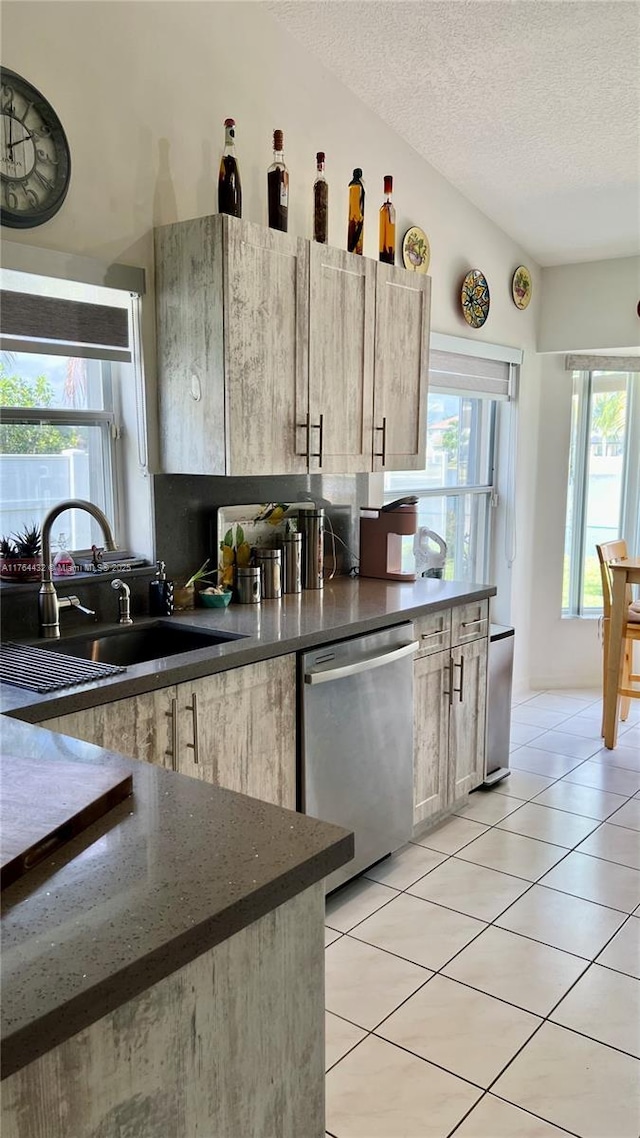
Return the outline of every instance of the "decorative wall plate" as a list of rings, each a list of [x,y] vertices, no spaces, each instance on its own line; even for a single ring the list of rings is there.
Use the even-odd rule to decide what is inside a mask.
[[[484,324],[489,314],[490,302],[490,296],[488,283],[482,272],[478,270],[471,270],[464,278],[461,290],[461,302],[464,318],[471,327],[478,328]]]
[[[526,266],[520,265],[515,271],[512,280],[512,295],[514,303],[518,309],[524,310],[528,307],[532,293],[532,284],[530,272]]]
[[[416,226],[412,226],[405,233],[402,243],[402,256],[404,267],[408,270],[422,274],[426,274],[429,268],[431,253],[428,237],[422,229]]]

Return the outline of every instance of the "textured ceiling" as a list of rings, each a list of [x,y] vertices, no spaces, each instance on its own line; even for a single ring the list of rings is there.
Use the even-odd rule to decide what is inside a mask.
[[[470,0],[277,0],[266,4],[273,15],[392,128],[544,266],[640,253],[639,169],[640,165],[640,5],[633,0]]]

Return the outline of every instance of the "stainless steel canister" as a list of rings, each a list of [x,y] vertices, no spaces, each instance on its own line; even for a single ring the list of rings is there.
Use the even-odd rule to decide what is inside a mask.
[[[259,566],[250,566],[246,567],[237,567],[236,572],[236,579],[238,598],[239,602],[246,604],[255,603],[259,604],[261,597],[261,572]]]
[[[301,592],[303,587],[302,580],[302,559],[303,535],[299,532],[290,532],[283,537],[283,593],[288,594]]]
[[[321,508],[314,510],[300,510],[298,515],[300,528],[303,535],[303,584],[305,589],[322,589],[324,585],[324,537],[325,511]]]
[[[261,571],[261,594],[263,599],[279,599],[282,595],[282,550],[267,548],[262,549],[258,548],[254,551],[255,560]]]

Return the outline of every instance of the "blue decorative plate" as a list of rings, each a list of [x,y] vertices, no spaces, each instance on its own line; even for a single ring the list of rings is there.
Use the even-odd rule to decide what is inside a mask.
[[[489,314],[490,302],[490,296],[488,283],[482,272],[478,270],[472,270],[464,278],[461,290],[461,302],[464,318],[471,327],[478,328],[484,324]]]

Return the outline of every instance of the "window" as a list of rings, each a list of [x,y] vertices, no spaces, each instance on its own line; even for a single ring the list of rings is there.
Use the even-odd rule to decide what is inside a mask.
[[[562,609],[565,616],[599,615],[602,611],[601,577],[595,545],[624,537],[630,549],[635,549],[638,538],[640,459],[640,374],[622,368],[618,370],[573,369],[572,417],[564,562]]]
[[[421,538],[420,529],[427,528],[446,542],[445,578],[463,581],[488,581],[490,574],[490,543],[492,507],[496,504],[495,477],[498,403],[510,397],[510,365],[497,360],[468,357],[455,353],[435,350],[431,352],[429,390],[427,410],[427,459],[425,470],[384,474],[385,502],[410,494],[418,496],[418,536],[403,539],[403,565],[407,569],[411,568]],[[426,564],[417,555],[416,566],[418,573],[423,572]],[[435,551],[435,543],[431,540],[427,545]]]
[[[34,524],[40,525],[50,508],[66,498],[84,498],[99,506],[112,522],[118,540],[118,440],[120,436],[120,384],[133,380],[132,352],[129,346],[135,299],[128,292],[8,271],[3,273],[0,373],[0,532],[8,536]],[[99,526],[85,511],[73,511],[59,520],[53,539],[63,532],[69,549],[80,552],[104,541]]]

